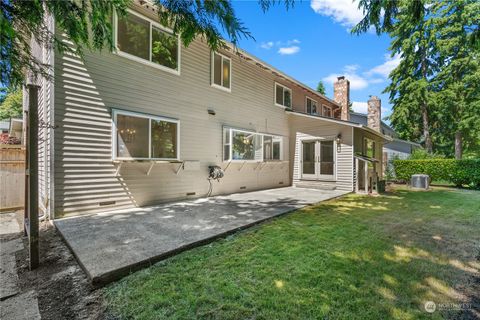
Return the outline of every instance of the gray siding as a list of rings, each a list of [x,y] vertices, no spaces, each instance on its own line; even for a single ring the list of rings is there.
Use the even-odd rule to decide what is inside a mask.
[[[293,182],[301,181],[301,140],[307,138],[330,138],[334,139],[340,133],[342,137],[340,146],[336,151],[336,180],[333,182],[338,190],[353,191],[353,132],[352,128],[348,126],[305,117],[291,115],[291,130],[292,128],[291,147],[294,151],[291,156],[293,177]]]
[[[163,201],[185,198],[187,193],[195,192],[195,196],[203,196],[208,192],[207,166],[215,164],[227,167],[228,163],[222,162],[222,126],[230,126],[284,136],[283,158],[288,162],[289,146],[289,133],[287,117],[283,108],[274,105],[274,81],[281,81],[271,74],[232,54],[232,93],[225,92],[210,86],[210,51],[202,41],[195,41],[187,48],[182,48],[181,75],[174,75],[110,53],[96,54],[86,54],[84,63],[74,55],[56,55],[55,66],[55,124],[59,126],[55,133],[55,198],[57,215],[80,214],[108,209],[146,205]],[[201,164],[197,170],[181,170],[176,174],[179,163],[156,163],[147,177],[149,163],[126,163],[122,165],[118,176],[114,175],[119,165],[112,161],[111,136],[111,108],[115,108],[180,119],[180,159],[197,161]],[[267,163],[260,166],[256,163],[230,163],[222,182],[214,182],[213,194],[220,194],[284,186],[289,184],[289,163]],[[207,109],[215,109],[216,116],[208,115]],[[99,203],[115,201],[113,205],[103,206]],[[292,87],[294,97],[302,92]]]
[[[194,193],[193,197],[205,196],[209,189],[207,169],[209,165],[219,165],[226,170],[224,179],[213,182],[213,195],[256,190],[291,185],[293,149],[291,132],[298,123],[290,120],[284,109],[274,104],[275,81],[292,88],[293,109],[303,111],[306,94],[321,103],[332,104],[305,89],[258,66],[241,56],[228,52],[221,52],[232,58],[232,88],[230,93],[210,86],[211,53],[207,45],[200,40],[195,40],[189,47],[181,49],[180,76],[110,53],[85,53],[84,61],[74,54],[55,55],[55,70],[54,115],[56,128],[54,137],[55,149],[54,165],[55,187],[55,211],[56,217],[147,205],[165,201],[188,198],[187,193]],[[112,109],[119,109],[178,119],[180,123],[180,160],[186,161],[184,169],[177,163],[155,163],[149,174],[150,163],[140,162],[126,162],[121,164],[112,160]],[[227,126],[283,136],[283,161],[261,163],[223,162],[222,129]],[[345,140],[338,166],[338,189],[352,190],[352,153],[351,128],[341,130]],[[338,128],[334,126],[320,128],[322,124],[318,122],[309,124],[314,134],[337,135]],[[216,115],[207,114],[208,109],[215,109]]]

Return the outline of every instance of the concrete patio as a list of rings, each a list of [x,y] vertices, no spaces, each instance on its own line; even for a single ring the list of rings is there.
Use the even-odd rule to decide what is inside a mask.
[[[308,205],[344,195],[349,192],[333,190],[320,190],[289,187],[235,194],[181,202],[169,203],[156,206],[107,212],[99,214],[54,220],[55,224],[82,267],[94,284],[103,284],[113,281],[141,268],[182,251],[214,240],[271,218]]]

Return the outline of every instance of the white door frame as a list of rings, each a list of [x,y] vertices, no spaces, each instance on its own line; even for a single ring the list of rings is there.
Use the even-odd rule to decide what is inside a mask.
[[[332,181],[336,181],[337,173],[337,145],[335,139],[324,138],[318,137],[311,137],[307,138],[303,138],[299,139],[300,146],[299,163],[299,167],[300,179],[309,180],[317,180]],[[333,163],[334,161],[333,175],[324,175],[320,174],[320,165],[321,153],[320,142],[322,141],[333,141]],[[315,174],[303,174],[303,146],[304,142],[315,142],[315,151],[314,160],[315,164],[314,166]]]

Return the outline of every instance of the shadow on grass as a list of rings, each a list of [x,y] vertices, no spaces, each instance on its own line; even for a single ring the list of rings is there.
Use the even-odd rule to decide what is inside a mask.
[[[480,227],[478,212],[474,215],[475,201],[457,193],[417,193],[402,190],[377,198],[351,196],[309,207],[215,243],[180,254],[149,269],[135,274],[108,288],[108,295],[111,311],[125,318],[200,318],[223,319],[254,318],[262,319],[317,318],[382,319],[452,318],[475,319],[479,311],[477,287],[467,287],[478,280],[479,265],[473,252],[479,240],[475,232]],[[444,310],[438,310],[431,315],[424,310],[425,301],[433,301]],[[454,310],[451,303],[467,303],[462,310]],[[433,200],[441,207],[449,209],[429,208]],[[448,224],[449,228],[442,228],[440,224]]]

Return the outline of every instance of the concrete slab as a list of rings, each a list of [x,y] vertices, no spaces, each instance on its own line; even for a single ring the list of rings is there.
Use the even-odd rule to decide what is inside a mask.
[[[149,207],[114,211],[91,215],[55,220],[54,223],[92,282],[96,284],[103,284],[117,279],[143,267],[184,250],[205,243],[268,219],[305,206],[343,195],[349,192],[330,190],[317,190],[301,188],[286,187],[274,189],[172,203]]]
[[[40,320],[41,318],[38,307],[38,300],[35,292],[31,291],[16,296],[0,302],[0,319],[5,320]]]
[[[9,212],[7,213],[0,213],[0,235],[5,235],[14,234],[18,233],[22,231],[21,227],[17,220],[16,215],[14,212]]]

